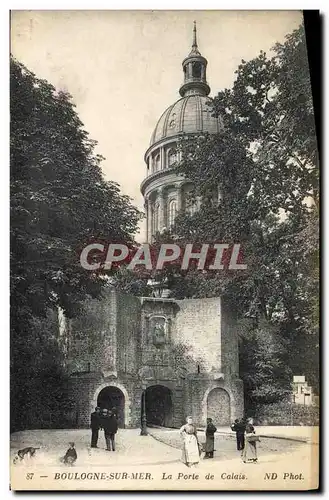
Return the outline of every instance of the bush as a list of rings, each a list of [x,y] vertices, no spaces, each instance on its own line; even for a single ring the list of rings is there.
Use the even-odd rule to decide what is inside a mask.
[[[255,421],[259,425],[319,425],[319,408],[316,406],[292,405],[286,402],[281,403],[277,403],[266,405],[259,405],[255,413]]]

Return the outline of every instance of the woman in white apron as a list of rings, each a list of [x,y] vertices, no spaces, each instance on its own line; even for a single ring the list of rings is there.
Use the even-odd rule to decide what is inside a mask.
[[[197,431],[196,427],[193,423],[192,417],[187,417],[186,421],[187,423],[180,428],[180,434],[183,439],[182,461],[189,467],[194,466],[198,464],[200,459],[198,442],[197,435]]]
[[[258,440],[259,442],[259,437],[257,436],[256,435],[254,427],[249,421],[246,426],[245,437],[245,445],[244,449],[242,453],[242,459],[244,463],[248,462],[252,462],[256,463],[258,461],[257,452],[257,446],[256,444]]]

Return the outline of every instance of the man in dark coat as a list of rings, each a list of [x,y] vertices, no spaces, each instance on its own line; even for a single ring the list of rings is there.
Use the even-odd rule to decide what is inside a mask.
[[[97,448],[98,437],[99,435],[99,430],[101,426],[100,423],[100,408],[96,407],[94,412],[92,413],[91,414],[91,423],[90,425],[92,433],[91,442],[91,448]]]
[[[107,417],[103,419],[103,424],[104,432],[106,443],[106,447],[107,451],[115,451],[115,433],[116,435],[118,429],[118,425],[116,417],[110,410]]]
[[[211,418],[207,418],[206,436],[205,453],[205,459],[214,457],[214,435],[217,430],[217,429],[213,423]]]
[[[245,446],[245,436],[246,424],[244,419],[238,420],[240,419],[236,419],[234,423],[231,426],[232,432],[236,432],[236,436],[237,450],[239,451],[243,451]]]

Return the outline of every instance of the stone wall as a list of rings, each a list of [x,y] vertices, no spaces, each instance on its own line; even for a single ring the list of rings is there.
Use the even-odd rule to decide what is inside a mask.
[[[239,358],[238,335],[238,328],[235,320],[235,316],[232,311],[229,305],[222,298],[221,303],[221,354],[222,370],[226,376],[234,379],[239,377]]]
[[[191,355],[195,360],[200,361],[200,370],[207,372],[214,371],[221,371],[221,303],[219,298],[208,298],[204,299],[187,299],[177,301],[179,309],[177,315],[177,319],[174,331],[174,337],[173,341],[177,343],[182,343],[190,347],[190,351]]]
[[[315,406],[306,406],[298,404],[284,403],[277,403],[265,405],[260,405],[254,415],[255,421],[257,425],[281,425],[285,426],[294,425],[292,426],[301,425],[310,426],[319,425],[320,415],[319,407]]]
[[[90,300],[86,302],[83,311],[80,316],[69,321],[68,330],[68,342],[67,365],[69,373],[94,372],[99,372],[105,363],[111,370],[115,369],[116,357],[116,319],[117,315],[116,294],[110,291],[102,300]]]
[[[139,357],[141,342],[141,304],[139,298],[131,295],[117,294],[117,316],[116,320],[117,338],[117,370],[134,375],[138,372]]]
[[[72,427],[76,428],[88,428],[90,425],[90,414],[92,409],[91,403],[93,399],[94,389],[95,386],[101,383],[101,377],[99,374],[87,373],[78,373],[71,376],[69,380],[69,387],[70,401],[72,404]]]

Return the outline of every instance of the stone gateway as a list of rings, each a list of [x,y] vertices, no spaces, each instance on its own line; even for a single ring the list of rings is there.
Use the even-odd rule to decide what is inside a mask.
[[[66,334],[67,354],[67,367],[69,374],[69,393],[75,420],[72,425],[76,427],[87,427],[94,407],[116,408],[120,427],[140,427],[142,398],[145,397],[147,424],[179,428],[185,421],[186,415],[192,415],[197,425],[205,425],[206,417],[211,417],[217,425],[229,425],[234,419],[243,416],[243,385],[239,378],[238,341],[237,331],[228,309],[221,298],[175,300],[170,298],[142,298],[119,293],[113,288],[102,301],[94,300],[87,303],[83,315],[67,322]],[[112,346],[110,356],[108,346]]]

